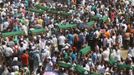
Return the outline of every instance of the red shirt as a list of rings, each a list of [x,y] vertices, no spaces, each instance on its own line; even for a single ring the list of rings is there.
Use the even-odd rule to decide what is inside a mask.
[[[22,64],[28,66],[29,62],[29,55],[26,53],[25,53],[21,56]]]
[[[115,19],[115,12],[112,12],[111,15],[111,20],[114,21]]]

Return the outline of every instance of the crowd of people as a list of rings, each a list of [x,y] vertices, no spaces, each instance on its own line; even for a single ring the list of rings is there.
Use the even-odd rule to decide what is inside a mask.
[[[0,42],[1,58],[0,62],[2,63],[0,66],[0,75],[43,75],[47,72],[55,72],[59,75],[80,75],[80,73],[76,72],[72,68],[68,69],[59,67],[58,62],[60,61],[74,65],[80,64],[85,70],[89,72],[88,74],[84,73],[83,75],[90,75],[90,72],[94,72],[98,74],[107,75],[134,75],[134,69],[131,67],[134,67],[134,0],[68,0],[60,2],[56,2],[56,1],[52,3],[46,2],[42,0],[4,0],[3,3],[1,1],[0,16],[0,29],[1,33],[13,32],[24,31],[25,35],[18,36],[20,35],[5,37],[1,37]],[[33,12],[28,11],[27,9],[30,8],[34,9],[36,4],[46,7],[55,8],[59,8],[67,13],[72,15],[66,16],[49,13],[44,11],[44,13],[40,14]],[[58,28],[58,24],[75,24],[78,26],[74,28],[62,29]],[[29,34],[28,30],[42,29],[40,28],[45,28],[45,32],[40,34],[34,35]],[[80,56],[79,51],[83,48],[88,46],[92,47],[91,48],[91,52],[85,55]],[[111,58],[118,64],[124,64],[129,66],[132,68],[119,68],[118,66],[110,64]],[[123,59],[120,51],[123,49],[129,50],[128,51],[126,59]],[[87,23],[93,21],[96,23],[89,27]],[[104,16],[108,17],[106,21],[101,20]]]

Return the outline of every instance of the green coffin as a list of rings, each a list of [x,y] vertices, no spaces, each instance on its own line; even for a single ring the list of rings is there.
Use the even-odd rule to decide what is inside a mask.
[[[28,11],[38,13],[42,14],[44,11],[42,10],[33,9],[29,8]]]
[[[88,54],[91,50],[91,47],[89,46],[86,47],[80,50],[80,54],[84,55]]]
[[[100,18],[99,15],[96,15],[91,18],[94,20],[96,20]]]
[[[84,75],[85,70],[86,71],[82,66],[78,65],[76,65],[74,69],[75,69],[75,71],[79,73]]]
[[[25,35],[25,32],[23,31],[18,31],[16,32],[10,32],[2,33],[2,37],[6,37],[19,35]]]
[[[62,62],[58,62],[59,67],[66,68],[71,68],[72,66],[73,65]]]
[[[50,9],[49,7],[39,6],[41,5],[35,5],[36,8],[39,9],[46,11]]]
[[[92,27],[94,25],[95,21],[91,21],[87,23],[89,27]]]
[[[34,34],[39,34],[45,32],[45,29],[43,28],[41,29],[30,30],[31,33]]]
[[[108,20],[108,16],[104,16],[102,19],[104,23],[105,22]]]
[[[116,62],[112,57],[111,55],[110,57],[109,65],[110,63],[110,65],[114,65]]]
[[[134,68],[126,64],[119,64],[116,66],[120,69],[132,69]]]
[[[47,12],[47,13],[56,14],[62,16],[70,16],[71,14],[64,11],[59,11],[59,10],[55,8],[51,8],[38,5],[36,5],[34,6],[38,9],[40,9]]]
[[[63,29],[73,28],[77,27],[76,24],[62,24],[58,26],[60,27],[58,28]]]
[[[15,32],[10,32],[2,33],[2,37],[17,36],[24,35],[25,35],[25,32],[23,31],[19,31]],[[46,31],[44,30],[46,29],[41,28],[43,29],[40,29],[30,30],[30,33],[33,34],[39,34]]]

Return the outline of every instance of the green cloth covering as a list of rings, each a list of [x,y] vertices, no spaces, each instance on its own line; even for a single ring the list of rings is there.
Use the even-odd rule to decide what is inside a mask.
[[[109,64],[113,65],[118,61],[115,61],[112,57],[111,55],[110,58]]]
[[[59,28],[62,29],[75,28],[76,26],[76,24],[61,24],[60,23]]]
[[[82,66],[78,65],[76,65],[74,69],[75,69],[75,71],[83,75],[84,75],[85,70],[86,71]]]
[[[47,13],[56,14],[62,16],[70,16],[72,14],[65,12],[67,11],[59,11],[59,9],[53,8],[52,8],[41,6],[37,4],[37,5],[34,6],[38,9],[40,9],[47,12]]]
[[[29,31],[33,34],[39,34],[46,31],[45,30],[43,27],[42,29],[39,29],[31,30]]]
[[[130,65],[124,64],[119,64],[116,66],[120,69],[133,69]]]
[[[18,31],[16,32],[10,32],[2,33],[2,37],[6,37],[19,35],[24,35],[26,33],[23,31]]]
[[[96,20],[100,18],[99,15],[96,15],[91,18],[94,20]]]
[[[91,47],[89,46],[86,47],[80,50],[80,54],[84,55],[88,54],[91,50]]]
[[[89,27],[92,27],[94,25],[95,21],[91,21],[87,23]]]
[[[2,37],[17,36],[24,35],[25,35],[25,32],[23,31],[19,31],[15,32],[10,32],[2,33]],[[40,29],[30,30],[30,33],[33,34],[39,34],[46,31],[44,30],[46,29],[41,28],[43,29]]]
[[[59,67],[66,68],[71,68],[73,66],[70,64],[68,64],[64,62],[59,61],[61,62],[58,62]]]
[[[60,7],[56,8],[51,8],[47,6],[45,7],[46,6],[42,6],[38,4],[34,6],[38,9],[41,9],[45,11],[49,10],[58,11],[67,11],[67,9],[59,8]]]
[[[42,10],[33,9],[29,8],[28,11],[29,11],[42,14],[44,11]]]
[[[108,16],[103,16],[102,18],[103,22],[106,22],[108,20]]]
[[[38,9],[40,9],[46,11],[50,9],[49,7],[40,6],[39,4],[38,4],[34,6]]]

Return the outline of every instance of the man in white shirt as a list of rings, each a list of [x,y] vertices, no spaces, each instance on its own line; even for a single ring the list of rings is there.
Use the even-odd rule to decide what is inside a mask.
[[[105,66],[103,64],[99,64],[97,67],[97,69],[100,74],[104,74],[105,70]]]
[[[58,49],[57,48],[58,44],[58,40],[54,34],[52,38],[52,43],[54,47],[54,50],[57,51]]]
[[[104,61],[108,62],[109,61],[110,49],[106,48],[108,49],[105,49],[102,53],[102,54]]]
[[[59,50],[61,50],[65,44],[65,41],[66,39],[64,35],[60,35],[58,39],[59,43]]]
[[[4,50],[5,58],[6,64],[8,64],[9,65],[11,61],[11,58],[13,54],[14,53],[12,48],[7,45],[7,46]]]
[[[8,57],[12,56],[13,52],[14,53],[12,48],[11,48],[7,45],[6,49],[5,47],[5,52],[4,52],[6,57]]]
[[[51,57],[46,58],[48,59],[48,63],[46,65],[45,70],[48,71],[52,71],[53,69],[53,64],[51,60]]]
[[[45,49],[46,41],[44,38],[40,38],[39,41],[39,45],[40,49]]]
[[[45,49],[42,49],[41,54],[41,62],[43,63],[45,59],[45,58],[50,56],[50,54],[49,50]]]

